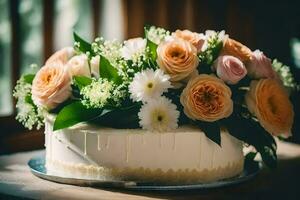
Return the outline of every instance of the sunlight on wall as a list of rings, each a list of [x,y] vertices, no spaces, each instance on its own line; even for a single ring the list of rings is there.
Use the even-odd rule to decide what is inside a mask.
[[[124,39],[124,25],[122,4],[122,0],[104,0],[103,3],[101,14],[100,32],[100,36],[104,37],[106,39],[116,39],[120,41]]]
[[[1,9],[0,16],[0,61],[0,105],[0,116],[10,115],[12,113],[11,90],[10,81],[11,83],[11,72],[10,68],[11,64],[11,47],[10,49],[11,41],[11,32],[10,21],[8,0],[0,0],[0,11]]]
[[[21,47],[20,63],[21,67],[21,74],[26,73],[30,73],[31,71],[30,65],[34,63],[40,66],[42,65],[43,55],[43,10],[42,8],[43,0],[25,0],[21,1],[18,9],[20,16],[20,30],[21,34],[19,35],[21,43],[20,47]]]
[[[73,0],[55,0],[55,10],[54,17],[55,15],[54,31],[55,29],[54,36],[54,49],[57,50],[67,46],[73,46],[73,30],[81,36],[87,40],[92,40],[92,13],[91,8],[90,1]]]

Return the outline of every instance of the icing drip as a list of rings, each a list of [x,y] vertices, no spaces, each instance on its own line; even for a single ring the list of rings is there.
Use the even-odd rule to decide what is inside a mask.
[[[129,157],[130,143],[130,135],[127,135],[126,138],[126,160],[127,164],[129,161]]]
[[[105,147],[107,150],[109,147],[110,139],[109,135],[107,135],[107,139]]]
[[[44,147],[47,147],[47,136],[46,131],[44,132],[45,136]]]
[[[47,130],[48,133],[49,137],[48,135],[49,139],[48,137],[49,141],[49,148],[50,146],[49,151],[49,158],[52,159],[52,136],[50,131],[49,130],[50,127],[48,125]]]
[[[145,135],[143,133],[142,138],[142,144],[145,145],[146,143],[145,139]]]
[[[171,134],[173,135],[173,145],[172,148],[174,152],[176,149],[176,133]]]
[[[159,147],[162,148],[162,134],[159,134]]]
[[[214,164],[215,150],[215,145],[213,145],[212,154],[211,165],[211,169],[213,169]]]
[[[88,132],[84,131],[84,155],[87,155],[87,133]]]
[[[199,157],[198,168],[201,168],[201,158],[202,150],[201,152],[202,142],[202,134],[199,134],[200,139],[199,140],[200,143],[199,148]]]
[[[86,147],[83,153],[78,147],[71,143],[68,143],[68,141],[64,141],[56,136],[57,135],[51,135],[51,143],[52,141],[52,137],[54,137],[54,139],[58,139],[56,140],[66,146],[66,148],[70,149],[72,151],[83,158],[88,161],[93,165],[98,166],[98,164],[91,159],[86,153]],[[85,137],[85,148],[86,146],[86,135]],[[87,133],[85,130],[84,135],[88,134]],[[52,150],[50,148],[49,148],[49,150]],[[52,146],[52,144],[49,145]],[[50,152],[52,151],[50,151],[48,151]]]
[[[101,146],[100,139],[100,135],[97,135],[97,140],[98,142],[97,147],[98,151],[101,151]]]

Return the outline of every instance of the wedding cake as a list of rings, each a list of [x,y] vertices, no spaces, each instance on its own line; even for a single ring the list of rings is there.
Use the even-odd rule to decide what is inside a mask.
[[[151,26],[145,28],[145,38],[132,38],[121,43],[115,40],[111,41],[98,38],[90,44],[74,33],[74,47],[68,47],[56,52],[46,61],[45,65],[33,73],[22,76],[15,87],[14,95],[17,99],[18,114],[16,118],[28,128],[45,126],[46,167],[49,174],[65,177],[102,180],[126,180],[169,183],[199,183],[215,181],[240,175],[244,168],[243,144],[253,145],[253,152],[246,159],[253,158],[258,152],[266,165],[270,167],[276,167],[276,149],[275,136],[288,137],[292,131],[294,111],[285,88],[293,89],[295,85],[290,74],[289,68],[276,60],[272,61],[259,50],[252,51],[246,46],[231,38],[224,32],[207,31],[203,34],[184,30],[178,30],[172,33],[164,29]]]

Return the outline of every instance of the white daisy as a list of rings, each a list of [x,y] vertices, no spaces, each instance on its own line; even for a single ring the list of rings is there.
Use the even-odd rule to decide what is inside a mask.
[[[121,53],[122,57],[126,60],[132,60],[137,57],[138,57],[144,53],[146,48],[146,40],[142,38],[132,38],[134,39],[130,39],[124,42],[124,46],[121,49]]]
[[[178,126],[179,111],[177,109],[176,105],[174,104],[168,99],[164,97],[159,97],[159,98],[151,100],[142,106],[139,113],[138,114],[140,120],[139,123],[142,128],[151,131],[155,131],[160,132],[172,130],[177,128]]]
[[[169,82],[170,76],[165,74],[164,74],[162,70],[158,69],[155,71],[152,69],[147,69],[140,72],[136,73],[132,81],[129,86],[129,91],[131,94],[131,98],[135,101],[141,101],[146,102],[150,100],[151,99],[156,98],[162,95],[162,93],[167,91],[168,89],[172,87],[170,81]]]

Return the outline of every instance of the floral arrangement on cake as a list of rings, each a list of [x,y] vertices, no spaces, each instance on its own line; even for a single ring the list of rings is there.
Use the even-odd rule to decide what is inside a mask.
[[[261,50],[251,51],[248,47],[231,38],[224,32],[207,31],[203,34],[184,30],[178,30],[172,33],[162,28],[147,25],[144,38],[135,38],[127,40],[121,43],[115,40],[109,41],[102,38],[97,38],[90,44],[74,33],[74,47],[68,47],[54,53],[36,73],[23,75],[17,83],[14,94],[17,99],[18,114],[17,119],[31,130],[35,125],[38,129],[43,126],[45,117],[50,113],[55,115],[54,130],[64,129],[79,123],[83,122],[116,128],[142,128],[157,134],[175,129],[179,126],[190,124],[197,126],[214,142],[221,145],[220,129],[226,128],[230,134],[246,143],[255,147],[256,151],[251,153],[252,158],[259,152],[266,165],[276,167],[276,144],[273,136],[287,137],[291,135],[294,115],[293,106],[290,101],[288,91],[293,90],[298,87],[295,83],[288,67],[277,61],[269,59]]]

